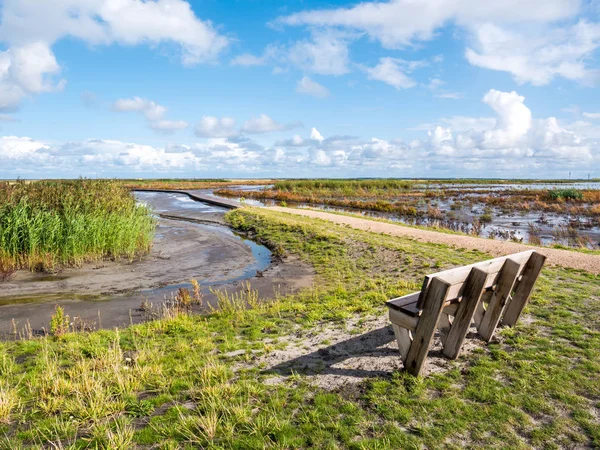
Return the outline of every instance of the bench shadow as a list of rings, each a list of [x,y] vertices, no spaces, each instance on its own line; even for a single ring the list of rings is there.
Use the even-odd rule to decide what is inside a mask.
[[[389,325],[314,351],[305,355],[283,362],[261,372],[267,374],[278,374],[284,376],[288,376],[296,373],[321,375],[328,374],[359,378],[382,377],[388,377],[402,366],[400,355],[396,346],[384,347],[395,339],[393,328]],[[358,358],[371,358],[393,357],[392,364],[388,358],[384,364],[373,364],[373,360],[367,360],[358,365],[364,367],[347,367],[339,368],[334,366],[349,359]]]

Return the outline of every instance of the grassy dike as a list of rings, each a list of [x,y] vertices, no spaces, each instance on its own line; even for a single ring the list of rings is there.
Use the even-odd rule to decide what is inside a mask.
[[[228,213],[228,219],[234,227],[269,245],[277,254],[296,253],[313,265],[317,274],[316,288],[297,295],[277,298],[245,310],[236,299],[222,299],[222,309],[207,316],[183,315],[118,330],[0,343],[0,449],[41,448],[95,448],[114,449],[143,448],[279,448],[368,449],[490,447],[506,448],[600,446],[600,279],[589,274],[554,268],[545,268],[524,319],[518,327],[501,331],[499,340],[450,364],[451,369],[420,380],[398,372],[388,378],[367,378],[357,391],[328,391],[309,385],[301,373],[290,376],[284,383],[274,386],[263,383],[270,375],[252,363],[256,357],[286,346],[290,335],[315,330],[320,325],[343,328],[349,318],[383,315],[385,299],[417,289],[424,273],[487,258],[485,254],[359,231],[307,218],[249,208]],[[227,353],[244,349],[247,353],[232,357]]]

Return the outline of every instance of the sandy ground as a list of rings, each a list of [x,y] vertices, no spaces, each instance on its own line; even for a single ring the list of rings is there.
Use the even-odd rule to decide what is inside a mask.
[[[422,241],[450,245],[458,248],[475,249],[496,256],[501,256],[533,249],[547,256],[547,264],[583,270],[597,275],[600,274],[600,255],[592,255],[573,251],[530,246],[512,242],[481,238],[463,235],[456,235],[398,225],[366,219],[339,215],[326,212],[283,207],[268,207],[272,210],[326,220],[337,224],[350,226],[357,229],[395,236],[407,237]]]
[[[358,317],[347,321],[343,326],[338,325],[324,324],[309,330],[299,330],[294,334],[278,339],[287,344],[285,349],[273,351],[263,355],[256,355],[247,362],[241,363],[236,368],[260,367],[267,377],[264,383],[271,384],[285,383],[296,374],[303,374],[307,382],[328,390],[343,390],[349,392],[367,378],[377,377],[388,378],[403,367],[402,362],[392,328],[386,314],[365,320]],[[466,359],[459,357],[455,362],[444,358],[441,353],[442,345],[437,331],[423,371],[424,376],[449,369],[457,364],[464,364]],[[475,348],[485,348],[485,342],[478,338],[473,327],[463,345],[461,355],[470,353]],[[245,357],[236,351],[224,356],[234,358]]]

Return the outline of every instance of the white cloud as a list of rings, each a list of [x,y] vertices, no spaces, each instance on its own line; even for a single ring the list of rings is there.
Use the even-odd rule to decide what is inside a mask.
[[[594,119],[592,120],[600,119],[600,113],[593,113],[585,112],[584,111],[583,116],[589,119]]]
[[[370,79],[381,81],[390,85],[399,90],[414,87],[417,83],[406,74],[411,69],[406,62],[400,59],[385,57],[380,59],[378,65],[372,68],[367,68],[366,70]]]
[[[320,98],[324,98],[330,95],[329,90],[322,85],[318,83],[306,76],[303,76],[298,82],[296,88],[296,92],[305,94]]]
[[[266,60],[264,57],[260,57],[250,54],[246,53],[237,56],[231,60],[230,65],[237,65],[247,67],[256,66],[260,66],[266,64]]]
[[[62,90],[65,84],[64,80],[55,81],[52,77],[60,72],[60,68],[51,50],[45,43],[39,42],[14,46],[0,53],[0,109],[11,110],[17,108],[22,98],[37,94]]]
[[[323,137],[317,129],[313,127],[311,130],[310,138],[313,140],[318,141],[319,143],[323,142],[324,138]]]
[[[40,150],[49,149],[48,145],[42,142],[27,137],[5,136],[0,139],[0,162],[3,158],[10,159],[22,159],[33,155]]]
[[[266,114],[262,114],[258,116],[245,121],[241,129],[244,133],[253,134],[260,134],[273,132],[286,130],[298,127],[301,125],[297,123],[291,124],[282,124],[277,122]]]
[[[446,120],[447,123],[453,124],[455,128],[438,126],[433,130],[428,132],[428,139],[426,143],[416,143],[413,147],[424,147],[433,155],[444,157],[453,156],[453,161],[460,162],[470,158],[472,162],[493,157],[501,167],[512,157],[511,165],[518,161],[525,165],[535,158],[536,163],[547,158],[570,161],[593,160],[593,155],[589,140],[583,139],[574,132],[560,126],[556,118],[551,118],[534,120],[530,110],[524,103],[525,98],[514,92],[503,92],[491,89],[481,100],[497,113],[497,119],[481,118],[466,118],[462,117]]]
[[[113,110],[121,112],[140,112],[150,121],[160,120],[166,111],[165,107],[158,104],[153,101],[137,97],[132,98],[124,99],[118,99],[113,105]]]
[[[499,91],[492,89],[484,96],[483,101],[497,113],[498,117],[496,128],[484,131],[482,145],[487,148],[498,148],[514,146],[524,136],[525,136],[531,127],[532,116],[530,110],[524,103],[524,97],[519,95],[514,91],[509,93]]]
[[[213,116],[203,116],[196,126],[195,131],[196,135],[200,137],[223,138],[232,137],[238,134],[235,128],[235,120],[229,117],[218,118]]]
[[[159,0],[151,1],[129,0],[61,0],[57,1],[35,0],[5,0],[1,7],[0,40],[8,45],[8,49],[0,53],[0,108],[8,109],[17,107],[23,98],[44,92],[50,92],[62,89],[65,84],[64,80],[53,80],[60,71],[60,67],[51,48],[58,41],[66,37],[72,37],[94,45],[106,45],[115,44],[130,45],[149,44],[155,46],[161,44],[175,44],[179,50],[182,63],[187,66],[214,59],[228,44],[228,38],[219,34],[208,21],[202,21],[193,12],[189,3],[183,0]]]
[[[578,12],[580,2],[575,0],[512,0],[481,2],[474,0],[394,0],[385,2],[364,2],[352,7],[306,11],[279,18],[275,23],[296,26],[303,25],[323,27],[345,27],[364,32],[374,39],[379,40],[385,48],[396,48],[410,44],[415,41],[432,39],[437,29],[451,22],[466,25],[482,23],[493,20],[505,23],[519,23],[528,21],[542,23],[550,22],[571,17]]]
[[[436,98],[449,99],[453,99],[455,100],[463,98],[464,94],[459,92],[454,92],[443,89],[442,88],[446,83],[442,80],[438,78],[430,79],[429,83],[425,85],[433,93]],[[434,63],[435,61],[440,58],[434,57],[433,59]]]
[[[467,59],[472,64],[489,69],[510,72],[519,83],[529,82],[536,85],[548,84],[555,76],[584,83],[591,83],[599,79],[598,71],[590,67],[590,58],[600,45],[600,24],[583,21],[569,24],[583,9],[584,2],[577,0],[510,0],[481,2],[477,0],[391,0],[358,3],[357,6],[304,11],[279,18],[274,22],[278,25],[306,26],[318,29],[336,28],[366,34],[369,38],[379,41],[383,47],[393,49],[403,48],[436,38],[437,32],[446,26],[452,25],[466,31],[472,42],[466,50]],[[441,98],[455,98],[456,94],[450,93]]]
[[[475,27],[474,31],[476,50],[469,48],[465,51],[467,59],[473,65],[489,69],[510,72],[518,83],[530,82],[534,85],[546,85],[558,76],[571,80],[589,84],[599,80],[600,71],[587,67],[587,60],[600,46],[600,25],[581,21],[574,25],[548,30],[542,35],[529,31],[510,31],[489,23]]]
[[[172,121],[174,120],[159,120],[150,123],[150,127],[154,130],[167,133],[188,128],[189,124],[185,121],[181,120]]]
[[[347,73],[349,60],[347,42],[343,39],[330,32],[313,33],[312,40],[300,41],[295,43],[289,50],[288,55],[289,61],[303,70],[319,74],[328,75],[342,75]]]
[[[167,110],[167,108],[150,100],[137,97],[132,98],[118,99],[112,104],[112,110],[120,112],[137,112],[144,115],[148,123],[149,127],[156,131],[168,133],[187,128],[190,125],[186,122],[181,120],[177,121],[165,120],[163,117]]]

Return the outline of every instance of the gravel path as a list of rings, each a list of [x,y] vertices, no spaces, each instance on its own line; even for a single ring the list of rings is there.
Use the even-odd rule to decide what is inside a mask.
[[[337,224],[351,226],[352,228],[395,236],[407,237],[422,241],[449,245],[459,248],[475,249],[496,256],[502,256],[532,249],[532,246],[505,241],[481,238],[470,236],[449,234],[365,219],[334,214],[326,212],[284,207],[268,207],[273,210],[326,220]],[[554,265],[583,270],[597,275],[600,274],[600,255],[593,255],[573,251],[540,247],[535,247],[536,251],[547,256],[547,263]]]

